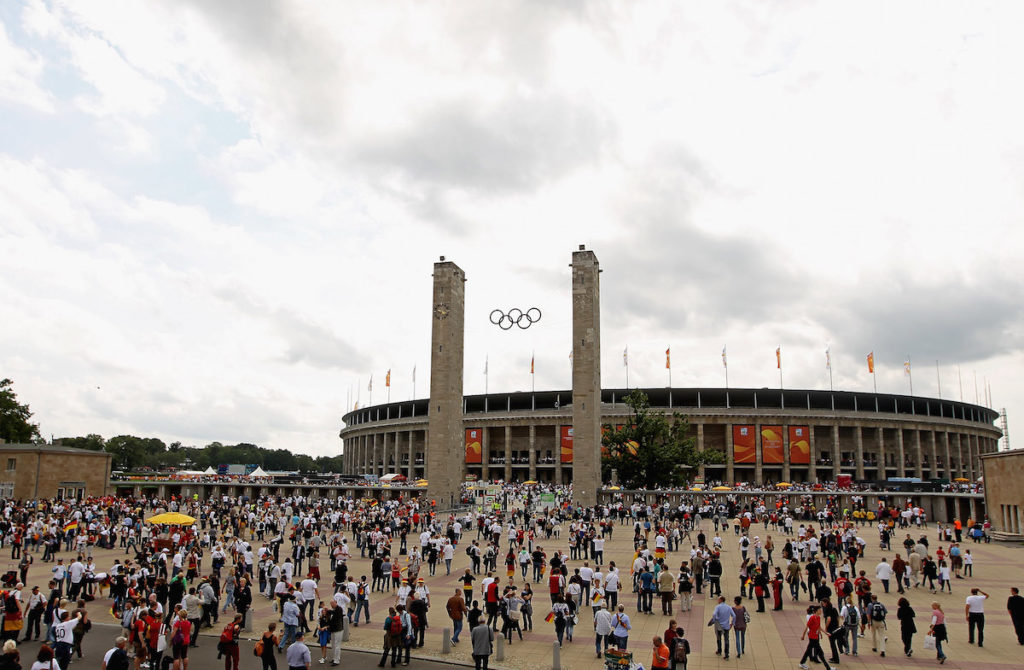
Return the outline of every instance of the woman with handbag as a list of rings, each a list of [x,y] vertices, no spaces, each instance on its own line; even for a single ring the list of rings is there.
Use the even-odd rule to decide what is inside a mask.
[[[913,635],[917,632],[916,625],[914,621],[915,614],[907,599],[905,597],[898,599],[898,606],[896,616],[901,625],[901,635],[904,647],[904,653],[908,658],[912,656],[912,643]]]
[[[742,603],[742,597],[735,596],[733,610],[735,615],[733,628],[735,637],[736,658],[741,658],[745,650],[745,633],[751,616]]]
[[[930,647],[929,638],[932,639],[939,663],[943,665],[947,657],[942,650],[942,642],[948,640],[945,623],[945,616],[941,606],[938,602],[932,602],[931,624],[928,635],[925,639],[925,648]]]

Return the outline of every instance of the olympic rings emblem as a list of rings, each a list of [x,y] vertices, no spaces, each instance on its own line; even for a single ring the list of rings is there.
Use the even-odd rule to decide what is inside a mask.
[[[489,319],[491,323],[498,326],[503,330],[510,330],[514,325],[524,330],[540,320],[542,316],[541,309],[533,307],[525,311],[518,308],[512,308],[507,313],[499,309],[494,309],[490,314]]]

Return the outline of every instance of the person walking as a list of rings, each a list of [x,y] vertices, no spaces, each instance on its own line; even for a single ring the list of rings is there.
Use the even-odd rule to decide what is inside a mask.
[[[824,666],[825,670],[832,670],[826,659],[822,648],[820,644],[820,637],[822,630],[822,621],[818,613],[819,607],[811,604],[807,611],[807,619],[805,623],[805,627],[801,635],[801,641],[807,638],[807,646],[799,664],[800,670],[809,670],[806,662],[809,658],[813,662],[821,662]]]
[[[929,635],[933,637],[935,641],[937,658],[940,664],[944,664],[946,657],[942,648],[942,643],[948,639],[945,623],[945,616],[940,604],[937,602],[932,602],[931,623],[929,630]]]
[[[983,645],[985,620],[984,609],[984,602],[988,598],[988,594],[976,587],[971,589],[971,595],[966,598],[965,609],[965,618],[968,624],[968,640],[969,644],[974,644],[975,638],[975,631],[977,628],[977,645],[980,649]]]
[[[390,653],[392,669],[397,666],[401,656],[402,642],[402,622],[394,607],[389,607],[388,615],[385,619],[383,627],[384,632],[383,643],[383,653],[377,667],[384,667]]]
[[[257,656],[261,659],[262,665],[262,670],[277,670],[277,664],[275,654],[275,648],[278,641],[278,637],[276,631],[276,622],[270,622],[267,629],[262,635],[259,644],[262,645],[262,653]]]
[[[631,624],[629,616],[624,611],[624,605],[620,604],[617,612],[613,618],[613,630],[612,634],[616,645],[619,649],[627,649],[629,632],[631,629]]]
[[[491,653],[491,646],[494,639],[494,632],[486,622],[481,622],[470,631],[472,647],[472,655],[474,662],[475,670],[488,670],[489,657]]]
[[[880,652],[880,656],[884,658],[886,654],[886,624],[887,608],[878,599],[876,594],[871,594],[869,603],[865,610],[871,627],[872,639],[872,652]]]
[[[613,642],[613,615],[602,605],[595,614],[593,624],[595,632],[595,648],[597,658],[601,658],[603,645],[603,650],[607,651],[609,644]]]
[[[743,604],[740,596],[734,597],[734,605],[732,609],[734,613],[734,621],[733,628],[735,639],[735,649],[737,659],[741,658],[745,650],[745,635],[750,615]]]
[[[295,641],[287,649],[285,655],[286,660],[289,670],[310,670],[311,662],[311,654],[309,649],[303,641],[304,633],[300,631],[296,634]]]
[[[1019,645],[1024,645],[1024,597],[1020,596],[1018,587],[1010,587],[1011,594],[1007,602],[1007,611],[1010,616]]]
[[[453,596],[449,598],[446,604],[446,610],[453,624],[453,632],[451,642],[456,645],[459,643],[459,637],[463,627],[465,617],[468,612],[468,608],[464,598],[460,593],[460,589],[456,588]]]
[[[916,625],[914,621],[915,615],[912,607],[911,607],[907,598],[903,597],[898,600],[898,606],[896,616],[900,622],[901,628],[901,635],[903,643],[905,655],[909,658],[913,653],[912,644],[913,636],[917,631]]]
[[[652,645],[653,649],[651,666],[653,670],[668,670],[670,662],[670,651],[668,646],[663,642],[661,637],[656,635],[652,640]]]
[[[839,615],[843,618],[844,637],[844,645],[845,653],[854,656],[858,656],[858,631],[861,615],[860,611],[852,596],[847,596]]]
[[[713,626],[715,631],[717,647],[716,655],[722,655],[724,645],[724,659],[729,659],[729,631],[733,626],[735,615],[733,608],[726,604],[724,596],[719,596],[717,604],[714,609],[710,620],[707,626]]]

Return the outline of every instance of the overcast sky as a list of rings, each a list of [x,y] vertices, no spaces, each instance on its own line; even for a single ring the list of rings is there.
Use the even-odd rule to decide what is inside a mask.
[[[975,401],[974,378],[991,384],[994,407],[1008,409],[1011,431],[1024,401],[1022,340],[1024,201],[1024,4],[1012,2],[407,2],[75,2],[28,0],[0,3],[0,377],[10,377],[47,436],[139,434],[191,444],[244,441],[318,455],[338,453],[342,413],[355,401],[385,401],[384,373],[392,369],[391,400],[411,398],[413,366],[420,398],[428,388],[432,263],[444,254],[467,272],[466,393],[483,393],[486,357],[491,391],[530,390],[530,355],[536,355],[536,389],[570,388],[570,254],[580,243],[595,251],[602,265],[603,383],[624,386],[623,349],[628,346],[630,385],[665,386],[665,349],[671,345],[674,386],[723,386],[721,349],[728,344],[730,386],[778,387],[775,348],[781,346],[786,388],[829,388],[824,349],[830,345],[836,389],[871,390],[865,355],[875,351],[878,391],[908,393],[903,361],[911,358],[915,394],[936,396],[952,397]],[[487,322],[492,308],[542,308],[543,320],[528,331],[502,332]]]

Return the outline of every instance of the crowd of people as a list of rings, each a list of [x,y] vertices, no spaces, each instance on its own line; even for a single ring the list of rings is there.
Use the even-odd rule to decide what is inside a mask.
[[[899,622],[906,656],[914,653],[915,615],[908,599],[920,589],[939,594],[974,576],[975,559],[969,543],[985,540],[983,521],[930,526],[921,507],[874,508],[869,519],[863,506],[815,508],[809,499],[790,509],[788,499],[768,497],[742,503],[733,498],[705,499],[699,495],[677,504],[620,501],[588,508],[575,504],[567,486],[541,504],[535,487],[509,486],[498,508],[439,514],[416,499],[377,500],[280,498],[187,500],[100,498],[77,500],[4,501],[0,539],[19,569],[4,576],[1,669],[17,667],[18,641],[43,640],[39,652],[66,670],[98,615],[118,622],[123,632],[105,658],[105,668],[185,669],[203,628],[213,628],[226,670],[238,670],[242,632],[250,627],[254,598],[272,603],[274,615],[253,649],[265,669],[276,669],[278,655],[291,667],[340,663],[344,630],[361,626],[383,626],[381,665],[409,664],[412,650],[423,646],[429,625],[451,625],[450,642],[458,647],[466,629],[477,666],[485,668],[496,635],[510,645],[529,639],[534,630],[553,632],[559,646],[592,636],[595,656],[628,652],[634,617],[667,617],[666,630],[652,640],[652,668],[683,666],[691,645],[675,617],[691,610],[694,599],[707,598],[719,654],[743,656],[751,618],[806,600],[807,659],[836,664],[842,654],[858,655],[858,639],[870,633],[873,651],[885,656],[888,612],[877,596],[895,589],[903,596],[893,616]],[[983,646],[986,593],[977,588],[964,601],[971,642]],[[940,662],[945,659],[946,615],[937,597],[932,598],[927,640]],[[1024,600],[1014,591],[1007,603],[1019,640],[1024,643]],[[429,584],[441,569],[461,586],[432,597]],[[146,520],[163,511],[184,514],[194,520],[156,527]],[[633,554],[611,555],[606,545],[625,532]],[[868,544],[894,553],[872,567],[864,564]],[[726,576],[722,553],[738,551],[739,573]],[[44,564],[48,578],[25,588],[35,563]],[[730,602],[724,593],[733,577],[737,588]],[[371,618],[370,603],[387,608]],[[105,599],[102,611],[93,611],[96,598]],[[441,623],[436,615],[436,604],[445,605]],[[354,568],[356,554],[368,575]]]

